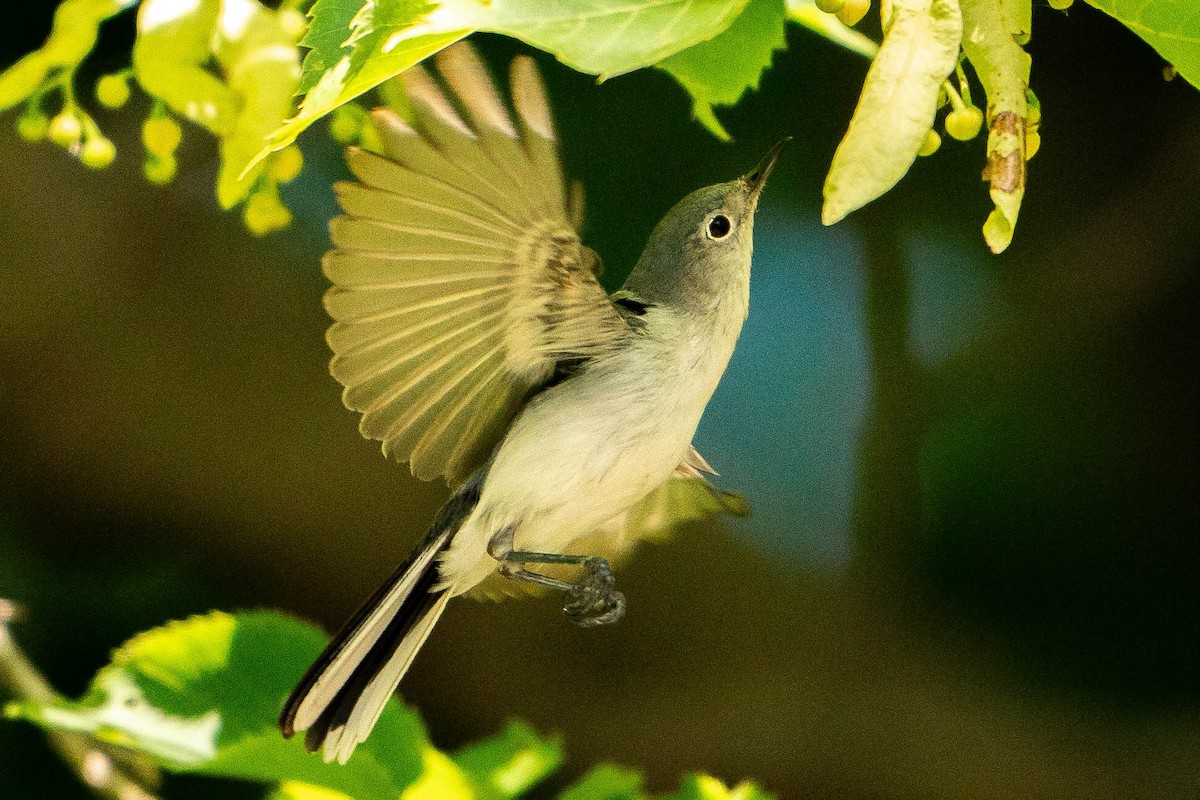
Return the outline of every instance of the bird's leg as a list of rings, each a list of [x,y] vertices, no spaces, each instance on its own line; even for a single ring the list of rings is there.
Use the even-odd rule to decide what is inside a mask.
[[[569,599],[562,609],[570,621],[581,627],[591,627],[614,623],[624,615],[625,599],[622,593],[614,589],[614,577],[606,558],[533,552],[515,550],[513,544],[516,526],[508,526],[492,537],[487,548],[490,555],[500,563],[499,570],[506,577],[564,591]],[[582,574],[573,582],[561,580],[525,569],[527,564],[566,564],[582,566]]]

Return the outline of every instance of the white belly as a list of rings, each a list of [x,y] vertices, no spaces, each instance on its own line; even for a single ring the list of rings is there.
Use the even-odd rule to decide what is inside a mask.
[[[636,503],[668,478],[685,455],[705,407],[731,355],[736,333],[724,343],[711,344],[712,337],[684,337],[681,330],[679,335],[644,339],[536,397],[514,423],[497,453],[482,487],[479,504],[455,537],[441,564],[442,579],[455,595],[471,589],[498,567],[485,548],[492,536],[510,525],[515,526],[514,548],[556,554]]]

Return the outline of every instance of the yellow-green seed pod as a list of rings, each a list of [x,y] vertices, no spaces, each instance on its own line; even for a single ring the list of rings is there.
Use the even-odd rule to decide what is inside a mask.
[[[945,129],[950,136],[960,141],[968,141],[976,137],[982,128],[983,120],[983,112],[977,106],[964,106],[949,113],[945,120]]]
[[[849,26],[853,26],[863,19],[869,10],[870,6],[870,0],[846,0],[841,9],[837,12],[836,16],[840,21]]]
[[[166,158],[172,156],[180,144],[182,136],[182,130],[179,124],[168,115],[150,116],[143,124],[142,133],[143,142],[148,152],[160,158]]]
[[[299,148],[293,144],[280,151],[271,162],[270,175],[277,183],[287,183],[295,179],[299,174],[303,165],[303,157]]]
[[[19,136],[25,141],[31,143],[37,143],[42,141],[46,138],[49,125],[49,120],[39,111],[31,109],[17,119],[16,128]]]
[[[330,135],[336,141],[342,144],[350,144],[356,142],[362,133],[365,122],[365,115],[360,107],[352,103],[348,103],[334,109],[330,116]]]
[[[102,136],[93,136],[84,143],[79,154],[79,159],[84,166],[93,169],[104,169],[112,164],[116,156],[116,148],[112,141]]]
[[[916,155],[923,157],[931,155],[937,151],[940,147],[941,141],[940,135],[935,131],[931,129],[927,132]]]
[[[122,75],[114,73],[102,76],[97,82],[95,89],[96,100],[102,105],[111,109],[121,108],[127,103],[130,97],[130,89],[126,79]]]
[[[272,190],[258,192],[250,196],[245,204],[243,212],[243,221],[247,228],[254,234],[260,236],[275,230],[285,227],[291,223],[292,217],[291,213],[280,201]]]
[[[175,177],[177,170],[177,162],[173,155],[159,157],[150,153],[143,166],[143,173],[147,180],[154,184],[163,185],[171,182]]]
[[[1033,158],[1040,148],[1040,134],[1036,131],[1028,131],[1026,135],[1025,144],[1025,157],[1027,161]]]
[[[78,116],[72,110],[64,110],[53,118],[50,122],[47,134],[51,141],[63,147],[70,147],[74,145],[80,140],[82,133],[82,124]]]

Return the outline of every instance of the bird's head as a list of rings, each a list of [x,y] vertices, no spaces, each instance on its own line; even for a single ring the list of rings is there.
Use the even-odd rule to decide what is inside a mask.
[[[754,216],[762,190],[789,137],[776,144],[749,174],[729,182],[705,187],[689,194],[673,207],[657,225],[625,288],[643,300],[689,312],[708,313],[731,297],[746,298],[753,245]]]

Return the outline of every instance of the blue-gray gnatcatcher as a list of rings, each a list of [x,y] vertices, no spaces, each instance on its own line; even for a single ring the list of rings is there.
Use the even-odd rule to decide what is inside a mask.
[[[411,556],[350,620],[292,692],[279,719],[285,737],[304,730],[307,748],[344,763],[369,732],[451,597],[465,593],[503,595],[541,586],[566,593],[565,615],[584,627],[617,621],[626,601],[614,588],[609,559],[682,520],[718,513],[746,513],[742,498],[713,488],[701,473],[712,471],[690,441],[733,351],[748,310],[753,222],[759,195],[784,143],[779,143],[749,175],[688,194],[660,221],[624,287],[610,297],[597,281],[600,259],[580,242],[581,192],[564,184],[546,92],[532,60],[519,56],[511,68],[512,116],[472,48],[456,44],[436,59],[446,90],[419,67],[404,73],[413,123],[384,110],[374,114],[385,154],[350,149],[347,162],[358,181],[336,186],[344,215],[331,224],[335,248],[326,258],[333,375],[345,386],[344,403],[362,413],[361,432],[423,479],[443,475],[457,488]]]

